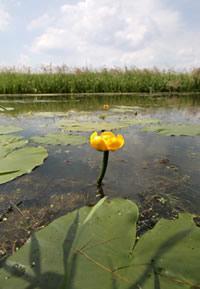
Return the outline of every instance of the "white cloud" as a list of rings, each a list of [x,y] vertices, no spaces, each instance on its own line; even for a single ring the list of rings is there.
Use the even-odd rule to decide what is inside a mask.
[[[54,21],[46,14],[31,22],[30,27],[35,28],[45,26],[47,22],[49,27],[33,41],[30,53],[41,55],[54,63],[58,62],[73,66],[91,65],[95,67],[106,65],[107,66],[114,66],[135,65],[139,67],[148,67],[157,66],[162,68],[169,67],[184,67],[188,66],[199,65],[200,54],[199,50],[200,42],[200,35],[195,35],[195,41],[192,39],[194,35],[184,26],[184,20],[178,12],[170,9],[164,5],[162,0],[128,0],[124,1],[118,0],[86,0],[71,4],[62,5],[59,12],[55,12]]]
[[[41,16],[37,18],[32,20],[29,24],[27,28],[29,30],[41,29],[48,28],[48,26],[50,26],[54,20],[54,19],[55,18],[50,16],[46,13]]]
[[[52,28],[48,28],[46,32],[37,38],[36,39],[31,50],[36,52],[55,49],[62,49],[63,47],[63,37],[65,37],[65,31],[64,29]]]
[[[4,9],[5,8],[0,7],[0,32],[6,30],[10,22],[11,18],[10,14]]]

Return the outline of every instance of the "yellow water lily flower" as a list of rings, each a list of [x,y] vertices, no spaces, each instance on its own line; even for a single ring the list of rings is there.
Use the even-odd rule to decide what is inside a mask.
[[[108,104],[104,104],[103,107],[104,110],[108,110],[109,109],[109,105]]]
[[[116,135],[113,133],[109,131],[106,131],[99,134],[97,132],[93,132],[90,137],[90,145],[95,149],[101,151],[115,151],[123,147],[124,143],[125,143],[124,138],[122,135]]]

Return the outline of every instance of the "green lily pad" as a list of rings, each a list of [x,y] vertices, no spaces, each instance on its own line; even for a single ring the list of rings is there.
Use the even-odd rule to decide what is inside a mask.
[[[133,276],[135,286],[137,286],[146,289],[156,288],[169,289],[167,288],[179,289],[200,288],[200,277],[198,273],[200,252],[200,246],[199,242],[200,234],[200,229],[195,224],[193,220],[193,216],[187,213],[179,214],[179,218],[173,221],[162,219],[158,222],[154,229],[151,230],[144,234],[137,244],[133,253],[129,269],[120,271],[123,275],[123,272],[128,276]],[[138,288],[136,287],[130,287],[133,288]]]
[[[67,135],[63,133],[54,133],[43,136],[36,136],[31,138],[32,141],[38,143],[43,144],[60,145],[79,145],[87,142],[87,141],[86,137],[82,136],[74,135]]]
[[[29,141],[20,136],[6,135],[0,135],[0,184],[7,182],[23,174],[31,172],[33,168],[41,164],[46,157],[47,157],[47,153],[45,149],[40,147],[39,148],[31,147],[27,147],[23,148]]]
[[[1,176],[14,173],[18,172],[20,170],[16,170],[12,171],[8,171],[0,172],[0,176]]]
[[[200,254],[200,230],[194,223],[192,215],[188,214],[181,214],[177,220],[160,220],[154,228],[147,232],[136,244],[136,226],[138,215],[137,206],[131,201],[119,199],[109,200],[102,199],[94,208],[84,207],[58,219],[42,230],[33,235],[31,239],[15,254],[7,259],[0,271],[0,289],[26,288],[51,289],[57,288],[64,289],[141,289],[182,289],[200,288],[199,262]]]
[[[134,118],[136,119],[131,119],[113,122],[100,122],[102,121],[94,122],[90,122],[92,121],[86,122],[87,121],[82,122],[70,121],[65,119],[58,122],[58,126],[63,129],[69,131],[82,131],[80,132],[89,131],[94,131],[109,130],[125,128],[134,125],[141,125],[157,123],[160,121],[157,119],[152,119],[142,118],[144,119]]]
[[[200,135],[200,125],[194,124],[183,124],[185,125],[179,124],[161,124],[159,125],[158,125],[146,127],[142,130],[149,132],[155,132],[163,135],[170,136],[196,136]]]
[[[19,136],[7,135],[0,135],[0,160],[14,150],[18,148],[20,148],[24,146],[24,145],[28,143],[28,140],[26,140],[23,138]]]
[[[160,121],[159,119],[151,118],[134,118],[136,119],[131,119],[128,121],[126,122],[129,123],[131,125],[145,125],[159,123]]]
[[[0,160],[0,184],[2,184],[12,180],[19,176],[23,175],[24,174],[29,173],[36,167],[42,164],[44,160],[47,156],[48,155],[46,149],[42,147],[27,147],[21,148],[13,151],[4,157],[3,156]]]
[[[11,126],[8,126],[0,125],[0,135],[8,134],[18,132],[23,130],[22,128],[10,125]]]

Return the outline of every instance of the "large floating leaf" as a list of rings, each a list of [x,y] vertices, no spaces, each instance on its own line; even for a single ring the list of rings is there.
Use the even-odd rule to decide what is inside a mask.
[[[142,237],[133,251],[132,260],[130,263],[130,267],[125,270],[121,269],[121,274],[125,274],[128,278],[133,277],[135,287],[133,286],[127,288],[132,289],[132,288],[155,289],[167,289],[171,288],[176,289],[190,289],[200,289],[199,261],[200,255],[200,229],[195,224],[193,220],[193,216],[185,213],[186,214],[180,214],[179,219],[172,221],[163,219],[159,221],[155,228],[149,231]]]
[[[194,124],[183,124],[185,125],[179,124],[161,124],[159,125],[151,126],[144,128],[144,131],[156,132],[163,135],[170,136],[195,136],[200,135],[200,125]]]
[[[167,220],[161,220],[155,227],[141,238],[135,246],[135,235],[138,212],[136,205],[131,201],[116,199],[111,201],[103,199],[93,208],[84,207],[56,220],[47,227],[35,234],[27,244],[13,256],[9,257],[0,272],[0,289],[30,288],[47,289],[63,288],[70,289],[153,289],[185,289],[200,288],[199,262],[200,254],[200,229],[194,224],[192,216],[188,214],[181,214],[179,219],[173,221]]]
[[[4,157],[0,159],[0,184],[2,184],[14,179],[17,177],[22,175],[26,173],[30,173],[34,168],[42,164],[44,160],[47,156],[47,152],[45,148],[41,147],[27,147],[21,148],[13,151]]]
[[[87,141],[86,137],[82,136],[72,135],[67,135],[63,133],[56,133],[54,134],[50,134],[43,136],[36,136],[31,138],[32,141],[38,143],[43,144],[60,145],[79,145],[87,142]]]
[[[107,130],[118,129],[128,127],[132,125],[143,125],[148,124],[157,123],[160,121],[156,119],[142,118],[144,119],[138,118],[134,118],[136,119],[129,119],[120,121],[110,122],[101,121],[95,122],[88,121],[88,122],[85,121],[79,122],[67,120],[65,119],[58,122],[58,126],[66,130],[71,131],[94,131]]]
[[[33,148],[29,147],[22,149],[20,149],[28,143],[29,141],[19,136],[7,135],[0,135],[0,184],[4,183],[13,179],[19,176],[31,171],[34,167],[42,163],[44,158],[46,157],[46,151],[42,148]]]
[[[30,288],[34,288],[51,289],[59,288],[59,284],[64,281],[63,276],[66,269],[69,276],[67,287],[71,289],[75,288],[73,282],[76,278],[76,272],[80,271],[80,266],[86,266],[82,273],[87,271],[87,275],[82,279],[77,288],[86,289],[93,289],[103,285],[104,289],[108,288],[112,284],[111,273],[104,270],[96,262],[102,263],[109,268],[113,262],[120,267],[126,265],[127,257],[133,245],[135,237],[136,222],[138,213],[137,207],[130,201],[117,199],[109,202],[104,199],[93,208],[86,207],[82,208],[56,220],[46,228],[35,234],[29,242],[18,252],[7,260],[3,270],[0,270],[0,289]],[[80,252],[89,253],[91,249],[96,255],[94,263],[83,256]],[[93,284],[93,287],[85,287],[84,280],[90,274],[90,280]],[[22,273],[21,277],[16,275],[20,275],[20,268]]]
[[[28,141],[23,138],[19,136],[5,135],[0,135],[0,160],[11,152],[16,149],[22,147],[29,142]]]
[[[159,119],[153,118],[134,118],[136,119],[131,119],[128,121],[126,122],[130,124],[128,125],[143,125],[152,124],[159,123],[160,121]]]
[[[0,135],[13,133],[18,132],[23,130],[22,128],[10,125],[11,126],[0,125]]]

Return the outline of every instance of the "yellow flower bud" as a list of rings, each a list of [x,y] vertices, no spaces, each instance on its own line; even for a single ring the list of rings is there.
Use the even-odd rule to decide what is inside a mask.
[[[123,147],[124,143],[125,143],[124,138],[122,135],[116,135],[113,133],[108,131],[104,131],[106,132],[102,132],[99,136],[97,132],[92,133],[90,137],[90,145],[95,149],[101,151],[115,151]]]

